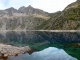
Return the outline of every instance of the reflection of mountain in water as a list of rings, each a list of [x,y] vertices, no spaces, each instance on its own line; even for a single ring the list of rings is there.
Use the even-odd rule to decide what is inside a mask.
[[[80,33],[78,32],[79,33],[76,32],[72,33],[74,32],[69,33],[71,32],[67,33],[69,32],[57,32],[59,33],[55,32],[48,32],[34,31],[16,31],[18,32],[14,31],[10,31],[6,32],[0,32],[0,41],[1,43],[14,44],[32,44],[44,42],[42,43],[46,42],[45,41],[49,43],[56,43],[69,42],[80,42]]]
[[[23,60],[23,58],[26,59],[30,60],[31,58],[30,57],[32,57],[32,60],[33,60],[34,57],[34,60],[38,60],[40,58],[41,60],[45,60],[45,58],[44,57],[46,57],[47,60],[57,59],[58,56],[59,58],[63,59],[63,56],[64,54],[66,54],[66,53],[64,53],[64,51],[62,50],[63,48],[68,53],[67,56],[66,55],[64,56],[66,60],[69,60],[69,59],[66,59],[67,56],[68,56],[68,54],[74,57],[76,57],[77,59],[80,59],[79,56],[80,55],[79,52],[80,52],[80,49],[79,48],[80,48],[80,45],[79,45],[80,43],[79,42],[80,42],[80,33],[79,32],[77,33],[77,32],[49,32],[49,31],[46,31],[46,32],[45,31],[0,31],[0,43],[5,43],[5,44],[12,44],[12,45],[16,45],[16,46],[25,46],[25,45],[29,45],[30,47],[35,50],[36,49],[36,50],[44,50],[39,52],[35,52],[32,55],[26,54],[25,55],[20,55],[21,57],[18,56],[18,57],[16,57],[13,60],[17,59],[18,60],[22,59]],[[52,47],[62,48],[62,49],[57,49],[55,50],[55,48],[47,48],[47,47],[51,47],[52,46]],[[61,54],[63,54],[63,55],[60,55],[60,52],[61,52]],[[48,55],[50,58],[47,57]],[[54,52],[54,53],[51,53],[51,52]],[[69,42],[71,42],[70,44]],[[46,50],[45,48],[47,48]],[[56,51],[54,52],[54,50]],[[43,52],[44,54],[42,54]],[[45,50],[42,49],[45,49]],[[53,57],[56,57],[56,58]],[[9,58],[12,59],[12,58]],[[65,43],[65,42],[67,42]],[[56,43],[58,43],[56,44]],[[46,51],[44,52],[44,51]],[[60,51],[58,52],[58,51]],[[41,56],[41,55],[43,55]],[[71,58],[73,60],[73,59]],[[62,52],[61,51],[62,51]],[[49,53],[49,54],[48,54]],[[57,55],[56,55],[57,54]],[[43,57],[42,57],[43,56]],[[19,58],[18,58],[19,57]],[[37,58],[38,57],[38,58]],[[62,58],[61,57],[62,57]],[[41,58],[42,58],[42,59]]]
[[[31,55],[28,54],[20,55],[17,57],[12,57],[7,60],[24,60],[22,59],[27,60],[77,60],[77,59],[70,56],[62,49],[58,49],[53,47],[50,47],[48,48],[38,52],[35,52]]]

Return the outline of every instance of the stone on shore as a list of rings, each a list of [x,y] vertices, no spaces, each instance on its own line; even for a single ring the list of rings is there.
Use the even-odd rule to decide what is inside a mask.
[[[18,47],[9,45],[4,44],[0,44],[0,58],[5,58],[6,57],[7,58],[11,56],[18,56],[16,55],[21,54],[29,52],[31,49],[29,46],[22,47]]]

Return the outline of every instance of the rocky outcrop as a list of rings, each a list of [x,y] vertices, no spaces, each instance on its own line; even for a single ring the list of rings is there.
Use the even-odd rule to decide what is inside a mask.
[[[32,50],[31,49],[29,46],[23,47],[18,47],[9,45],[1,44],[0,45],[0,58],[2,59],[6,59],[11,56],[17,56],[19,54],[23,54],[28,52]]]

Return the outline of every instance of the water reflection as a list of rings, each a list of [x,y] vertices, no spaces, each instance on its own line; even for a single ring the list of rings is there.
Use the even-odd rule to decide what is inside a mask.
[[[78,32],[50,32],[46,31],[48,32],[38,31],[9,31],[7,32],[0,32],[0,42],[8,44],[14,44],[12,45],[17,44],[29,44],[27,45],[32,44],[48,41],[46,42],[53,43],[58,43],[71,42],[80,42],[80,33]]]
[[[75,58],[71,57],[72,56],[76,57],[76,58],[80,59],[79,55],[80,55],[78,52],[80,52],[80,42],[79,44],[80,40],[80,32],[53,32],[45,31],[47,32],[41,31],[10,31],[4,32],[0,31],[0,43],[10,44],[13,45],[20,46],[24,46],[28,45],[32,47],[38,46],[35,48],[39,47],[37,48],[41,50],[44,49],[46,50],[44,50],[39,52],[36,52],[30,55],[28,54],[23,55],[19,55],[18,57],[9,58],[8,60],[24,60],[22,59],[27,60],[40,60],[38,59],[43,60],[76,60]],[[46,45],[49,47],[52,47],[50,48],[49,48],[45,49],[46,48]],[[53,47],[58,47],[56,48],[51,48]],[[58,48],[63,48],[61,49],[56,49]],[[68,55],[69,53],[71,56]],[[39,46],[43,45],[42,46],[42,47]],[[43,47],[44,45],[45,47]],[[74,52],[75,50],[75,54]],[[68,44],[65,44],[66,43]],[[62,50],[63,49],[65,50]]]
[[[78,60],[76,58],[72,57],[66,53],[63,49],[59,49],[54,47],[50,47],[48,48],[47,48],[43,50],[38,52],[34,52],[34,53],[30,55],[28,54],[20,55],[16,57],[12,57],[7,60]]]

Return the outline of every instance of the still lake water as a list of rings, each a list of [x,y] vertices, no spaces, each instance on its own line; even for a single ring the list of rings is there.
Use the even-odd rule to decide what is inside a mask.
[[[20,55],[17,57],[12,57],[7,60],[77,60],[77,59],[72,57],[66,53],[63,49],[59,49],[52,47],[48,47],[50,48],[47,48],[41,51],[32,53],[31,55],[28,54]]]
[[[37,51],[39,52],[34,52],[30,55],[26,53],[27,54],[20,55],[16,57],[12,57],[7,60],[75,60],[79,59],[79,55],[80,53],[78,53],[80,50],[80,33],[78,32],[55,32],[41,31],[4,31],[6,32],[2,31],[0,33],[0,43],[11,44],[11,45],[20,46],[24,46],[29,45],[31,48],[39,50]]]

